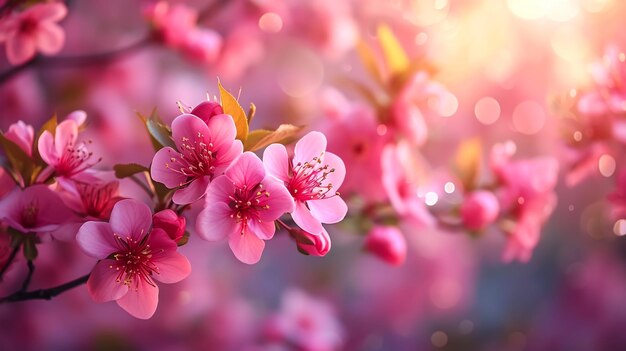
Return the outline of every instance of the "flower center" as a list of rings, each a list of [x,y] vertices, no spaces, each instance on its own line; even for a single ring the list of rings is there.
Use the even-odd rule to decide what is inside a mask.
[[[193,140],[186,137],[182,137],[178,155],[170,156],[170,163],[165,164],[166,168],[170,169],[187,177],[186,182],[181,182],[179,186],[183,186],[191,182],[193,179],[204,176],[208,176],[212,177],[215,169],[214,165],[216,157],[216,153],[214,149],[214,144],[210,142],[207,145],[203,134],[198,132]]]
[[[29,18],[24,18],[20,23],[18,31],[23,34],[30,35],[34,33],[37,29],[39,25],[37,20],[33,18],[27,17]]]
[[[57,173],[62,176],[70,177],[90,168],[101,161],[101,157],[94,162],[90,162],[94,153],[88,150],[85,143],[82,142],[76,146],[71,140],[67,145],[56,168]],[[87,144],[91,144],[91,140],[87,140]]]
[[[240,188],[236,188],[234,194],[229,197],[230,201],[229,206],[233,211],[230,216],[231,218],[235,218],[237,222],[242,222],[241,233],[242,235],[246,230],[248,220],[255,220],[260,221],[259,216],[259,211],[269,209],[269,205],[265,201],[271,196],[268,191],[263,189],[263,184],[260,183],[253,187],[249,187],[246,185]]]
[[[89,184],[79,183],[77,186],[82,202],[86,214],[94,217],[101,218],[107,215],[106,211],[109,207],[110,202],[113,197],[115,192],[117,189],[117,185],[114,181],[101,186],[97,186]]]
[[[291,177],[287,185],[287,187],[293,197],[298,201],[307,201],[325,198],[328,192],[332,190],[333,184],[327,181],[328,174],[335,172],[335,169],[330,167],[322,162],[323,152],[319,157],[315,157],[310,161],[296,164],[291,170]]]
[[[116,262],[108,267],[118,271],[116,282],[125,284],[131,288],[131,284],[137,291],[140,281],[142,280],[155,287],[156,285],[152,277],[153,274],[159,274],[159,270],[152,260],[153,255],[153,251],[148,243],[149,234],[144,236],[138,241],[130,237],[124,238],[114,232],[114,238],[119,250],[119,251],[112,255]]]
[[[35,227],[37,223],[38,213],[38,208],[37,203],[33,201],[23,208],[21,215],[21,221],[22,225],[26,228],[31,228]]]

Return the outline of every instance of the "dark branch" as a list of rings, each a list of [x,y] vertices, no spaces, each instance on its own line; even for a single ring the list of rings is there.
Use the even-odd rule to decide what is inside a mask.
[[[27,300],[31,300],[40,299],[49,300],[58,295],[68,290],[86,283],[88,279],[90,274],[86,275],[69,282],[52,288],[46,289],[41,289],[27,292],[25,291],[19,291],[8,296],[0,298],[0,304]]]
[[[2,281],[4,274],[15,258],[20,248],[20,245],[16,245],[16,246],[11,253],[6,262],[0,271],[0,281]]]

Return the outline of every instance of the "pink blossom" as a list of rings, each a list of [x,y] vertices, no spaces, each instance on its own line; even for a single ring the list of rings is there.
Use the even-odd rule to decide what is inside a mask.
[[[430,226],[434,225],[435,221],[431,214],[426,210],[424,199],[418,197],[418,178],[419,170],[413,169],[411,163],[414,156],[407,144],[398,144],[400,145],[388,144],[382,152],[381,161],[383,171],[382,180],[383,185],[391,204],[400,217],[416,226],[421,227]]]
[[[272,177],[267,176],[261,160],[251,152],[245,152],[225,171],[224,175],[216,178],[208,188],[206,200],[206,207],[198,216],[196,227],[198,234],[206,240],[215,241],[228,237],[230,248],[239,260],[248,264],[253,264],[259,261],[265,245],[264,241],[272,238],[275,231],[274,221],[287,212],[294,211],[294,202],[286,188],[278,181]]]
[[[8,130],[4,134],[5,137],[13,142],[21,148],[28,156],[32,156],[32,151],[34,139],[34,130],[32,126],[27,124],[20,120],[17,122],[10,125]]]
[[[9,173],[2,167],[0,167],[0,199],[1,199],[6,195],[12,191],[16,186],[15,182]]]
[[[74,119],[66,119],[56,127],[54,135],[48,131],[44,131],[38,142],[38,149],[41,157],[54,171],[57,176],[70,178],[78,176],[86,176],[83,172],[89,169],[102,159],[93,160],[93,153],[88,150],[88,145],[91,141],[85,142],[78,142],[78,125]]]
[[[73,214],[63,203],[58,195],[44,185],[33,185],[22,190],[17,188],[0,202],[0,218],[11,227],[16,230],[23,233],[50,233],[59,238],[63,233],[56,233],[63,225],[73,220]]]
[[[336,317],[335,312],[331,305],[325,301],[313,298],[298,290],[289,290],[283,295],[280,312],[268,324],[268,334],[271,338],[280,340],[289,345],[295,345],[299,349],[309,351],[327,351],[340,349],[343,343],[344,334],[343,329]]]
[[[466,195],[460,209],[462,222],[465,227],[471,230],[482,230],[497,219],[499,212],[499,205],[498,200],[492,192],[484,190],[477,190]]]
[[[153,228],[157,228],[161,229],[167,233],[170,238],[176,242],[180,241],[183,237],[185,232],[186,226],[186,219],[184,216],[180,216],[170,209],[166,209],[153,214]]]
[[[324,256],[331,250],[331,240],[327,231],[324,228],[321,233],[317,235],[314,235],[299,228],[295,228],[289,231],[289,232],[296,242],[298,251],[306,255],[319,256]]]
[[[268,173],[284,182],[295,201],[295,209],[292,214],[292,218],[299,227],[312,234],[319,234],[323,231],[322,223],[336,223],[343,220],[347,212],[347,206],[336,190],[342,185],[346,172],[344,163],[337,155],[326,151],[327,140],[321,132],[310,132],[297,142],[293,158],[289,159],[286,148],[280,144],[273,144],[267,147],[263,156],[263,160]]]
[[[608,200],[612,207],[612,215],[613,219],[619,219],[626,218],[626,169],[621,169],[618,174],[616,178],[616,186],[614,191],[608,195]]]
[[[491,168],[501,186],[497,191],[502,213],[508,213],[512,218],[512,222],[505,222],[503,229],[508,233],[508,241],[503,255],[505,262],[515,259],[525,262],[529,260],[535,247],[539,240],[542,225],[552,212],[556,204],[556,196],[554,189],[556,185],[558,173],[558,161],[550,157],[540,157],[527,160],[511,161],[512,149],[505,144],[499,144],[493,147],[491,158]]]
[[[391,265],[401,265],[406,260],[407,248],[406,241],[401,231],[396,226],[389,226],[375,225],[369,232],[365,240],[364,249],[373,254]]]
[[[208,124],[196,116],[188,114],[184,114],[177,117],[172,124],[172,136],[177,149],[165,147],[158,151],[152,160],[151,171],[152,178],[171,189],[179,187],[174,194],[173,201],[178,204],[186,204],[194,202],[204,195],[211,180],[222,173],[231,163],[238,156],[242,153],[243,145],[239,140],[235,140],[236,130],[232,117],[224,114],[212,117]]]
[[[60,194],[67,206],[82,216],[87,220],[105,220],[109,219],[113,206],[119,201],[123,199],[119,194],[119,181],[105,182],[101,181],[90,183],[79,181],[58,179],[60,186]]]
[[[82,225],[76,237],[78,244],[86,254],[99,260],[90,275],[87,286],[90,295],[96,302],[116,301],[119,306],[136,318],[149,319],[157,309],[159,289],[155,282],[155,279],[163,283],[176,283],[190,275],[191,268],[188,259],[177,252],[177,244],[160,228],[151,229],[152,215],[147,205],[132,199],[126,199],[119,202],[114,206],[109,223],[90,221]]]
[[[5,42],[7,58],[11,64],[16,65],[22,64],[32,58],[37,51],[47,55],[52,55],[58,53],[61,49],[65,40],[65,33],[57,23],[65,17],[67,13],[67,7],[61,2],[40,3],[29,7],[21,13],[13,13],[0,21],[0,42]]]

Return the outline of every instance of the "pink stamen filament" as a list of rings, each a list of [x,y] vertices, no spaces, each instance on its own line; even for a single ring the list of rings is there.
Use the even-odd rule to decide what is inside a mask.
[[[170,157],[170,163],[166,163],[165,166],[172,171],[186,176],[187,180],[179,184],[180,187],[187,185],[195,179],[204,176],[208,176],[212,177],[215,170],[214,164],[216,159],[216,154],[213,143],[205,143],[204,135],[198,132],[195,139],[190,144],[190,139],[186,137],[182,137],[181,143],[178,155]]]
[[[306,201],[326,198],[328,193],[333,189],[333,183],[326,183],[329,174],[335,172],[335,168],[329,169],[328,165],[322,163],[323,152],[319,157],[314,157],[310,162],[298,163],[290,169],[290,179],[287,186],[292,196],[299,201]],[[337,195],[337,192],[331,196]]]
[[[85,143],[82,142],[76,146],[74,146],[73,142],[69,142],[66,146],[65,152],[62,155],[56,168],[57,174],[70,177],[88,169],[101,162],[102,158],[98,158],[95,162],[90,162],[94,152],[89,152]],[[86,144],[91,144],[90,139]]]
[[[230,217],[235,219],[237,223],[241,222],[241,230],[240,234],[244,234],[247,228],[248,222],[250,220],[254,220],[261,222],[259,218],[259,212],[271,208],[266,202],[270,195],[268,191],[263,189],[263,184],[259,183],[253,187],[248,187],[247,185],[243,185],[243,187],[236,187],[233,195],[229,196],[230,201],[229,206],[233,211],[230,216]]]
[[[128,236],[124,238],[119,235],[114,233],[114,238],[119,251],[111,255],[117,263],[108,267],[118,271],[116,281],[138,290],[140,280],[146,281],[149,285],[157,287],[152,277],[155,274],[159,274],[159,269],[152,260],[154,252],[148,243],[148,238],[149,234],[144,236],[138,241]],[[162,248],[160,252],[164,251]]]

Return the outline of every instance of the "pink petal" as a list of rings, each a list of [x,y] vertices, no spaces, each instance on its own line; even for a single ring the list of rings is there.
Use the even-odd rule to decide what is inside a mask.
[[[262,182],[265,176],[265,170],[262,162],[253,152],[245,152],[235,160],[225,172],[225,174],[235,185],[235,186],[240,188],[246,186],[251,188]]]
[[[296,203],[294,212],[292,213],[292,217],[295,223],[302,229],[312,234],[317,235],[322,232],[323,228],[319,220],[314,217],[304,203],[304,202],[297,201]]]
[[[187,258],[178,252],[171,252],[168,254],[153,261],[159,270],[157,274],[152,277],[163,283],[176,283],[186,278],[191,272],[191,265]]]
[[[336,223],[344,219],[348,209],[346,204],[342,198],[338,196],[330,196],[332,197],[316,200],[307,201],[307,204],[313,217],[323,223]]]
[[[293,198],[285,186],[283,182],[280,181],[268,176],[263,182],[264,187],[267,192],[269,192],[270,196],[262,198],[260,204],[262,206],[268,205],[270,208],[259,211],[259,218],[263,221],[267,221],[272,222],[277,219],[285,213],[290,213],[294,211],[295,205]]]
[[[38,50],[41,52],[48,55],[52,55],[58,53],[61,49],[65,41],[65,32],[57,24],[49,22],[44,22],[39,24],[39,30],[36,35],[36,41]]]
[[[151,285],[142,279],[137,280],[138,287],[134,288],[135,282],[131,283],[131,287],[125,295],[117,300],[117,303],[120,307],[133,316],[140,319],[149,319],[155,313],[158,303],[159,287]]]
[[[152,179],[163,184],[170,189],[178,187],[182,183],[186,181],[188,177],[174,170],[173,167],[177,167],[178,163],[176,161],[172,162],[172,157],[178,158],[180,156],[178,152],[170,147],[165,147],[157,151],[152,161],[150,171]]]
[[[52,2],[54,3],[38,4],[33,6],[27,10],[32,18],[41,21],[58,21],[64,18],[67,14],[67,10],[66,6],[62,3],[58,2]]]
[[[83,224],[80,228],[76,237],[77,243],[85,253],[92,257],[99,259],[104,259],[117,250],[117,248],[111,227],[108,223],[91,221]]]
[[[208,145],[210,140],[211,133],[206,123],[196,116],[189,114],[182,114],[174,119],[172,123],[172,138],[178,150],[182,150],[184,148],[183,144],[188,144],[187,139],[191,142],[200,139]],[[197,136],[200,135],[200,138]]]
[[[213,241],[218,241],[230,235],[237,233],[237,225],[234,219],[230,217],[233,212],[227,204],[223,202],[219,202],[215,203],[209,203],[207,207],[198,215],[196,223],[196,230],[199,236],[206,240]]]
[[[285,182],[289,180],[289,163],[288,154],[286,149],[284,145],[280,144],[270,144],[265,150],[263,154],[263,162],[266,169],[267,173]]]
[[[230,147],[224,150],[218,151],[221,152],[214,165],[215,167],[214,174],[218,175],[224,172],[225,169],[231,165],[231,164],[238,156],[242,154],[243,150],[243,145],[240,140],[234,140]]]
[[[324,157],[323,164],[328,165],[330,170],[335,170],[327,175],[327,180],[328,184],[332,184],[333,187],[329,193],[330,196],[335,193],[341,186],[345,178],[346,172],[346,168],[341,158],[333,153],[327,152]]]
[[[293,162],[295,166],[299,163],[312,162],[314,158],[318,158],[322,156],[326,149],[327,143],[326,137],[322,133],[315,131],[308,133],[297,142],[295,148]]]
[[[22,34],[18,34],[13,37],[8,39],[6,43],[6,48],[7,58],[10,63],[14,65],[18,65],[24,63],[30,59],[34,56],[36,51],[34,38]]]
[[[229,245],[235,256],[238,259],[242,262],[248,264],[256,264],[260,259],[265,246],[265,242],[249,231],[242,234],[238,233],[231,234],[229,237]]]
[[[122,283],[117,281],[119,271],[116,270],[117,262],[111,259],[107,259],[97,263],[92,271],[87,283],[87,288],[90,295],[96,302],[104,302],[118,299],[125,295],[128,291],[128,286]]]
[[[187,186],[177,190],[174,194],[172,198],[174,203],[183,205],[185,204],[189,204],[196,201],[202,197],[206,192],[210,182],[210,178],[208,176],[204,176],[195,179]]]
[[[229,178],[224,175],[215,178],[210,184],[207,190],[206,197],[206,203],[211,204],[219,202],[223,202],[225,203],[230,201],[230,196],[234,195],[235,189],[233,182]]]
[[[249,220],[248,223],[249,230],[261,239],[266,240],[271,239],[274,235],[276,227],[274,221],[264,221],[260,222],[253,220]]]
[[[68,145],[73,145],[75,146],[78,134],[78,125],[72,120],[65,120],[58,125],[55,131],[54,144],[55,149],[56,153],[59,157],[65,153]]]
[[[225,151],[226,148],[230,147],[231,143],[235,140],[236,134],[236,129],[233,118],[230,115],[222,114],[214,116],[210,119],[207,125],[211,135],[211,141],[214,145],[215,149],[218,153]]]
[[[146,233],[147,235],[152,223],[152,216],[150,208],[145,204],[133,199],[125,199],[116,203],[111,213],[110,220],[111,229],[117,234],[123,237],[129,236],[136,240],[141,240]]]

